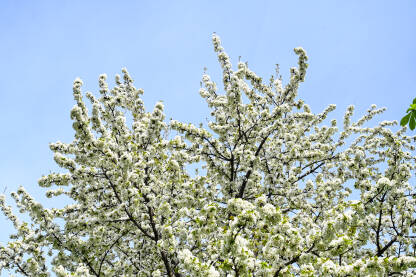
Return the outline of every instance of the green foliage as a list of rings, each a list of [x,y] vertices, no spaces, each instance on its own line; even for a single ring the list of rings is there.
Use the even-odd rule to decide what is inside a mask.
[[[406,126],[408,123],[411,130],[414,130],[416,126],[416,98],[414,98],[412,104],[409,105],[411,106],[407,109],[406,113],[408,113],[401,119],[400,124],[402,126]]]

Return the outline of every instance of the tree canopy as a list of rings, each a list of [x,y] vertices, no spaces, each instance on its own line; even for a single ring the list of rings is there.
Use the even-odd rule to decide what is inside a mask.
[[[410,183],[416,157],[412,155],[414,138],[405,135],[405,127],[394,133],[391,128],[397,121],[384,121],[370,128],[367,122],[383,111],[374,105],[357,121],[352,120],[354,107],[348,107],[341,125],[327,118],[335,104],[316,114],[298,96],[298,87],[305,79],[308,58],[303,48],[295,48],[299,66],[290,69],[290,80],[284,85],[278,71],[266,82],[249,69],[248,64],[240,61],[234,70],[218,36],[213,34],[213,45],[222,69],[222,89],[207,74],[203,75],[200,93],[212,112],[207,126],[165,120],[163,103],[157,103],[151,112],[146,111],[140,96],[144,91],[135,87],[129,73],[123,68],[123,78],[117,75],[115,88],[109,89],[106,74],[99,77],[100,97],[85,93],[92,105],[86,105],[81,89],[82,81],[78,79],[74,82],[73,93],[76,104],[71,111],[75,136],[71,143],[56,142],[50,145],[55,161],[65,171],[42,176],[38,182],[41,187],[51,189],[46,192],[47,197],[66,196],[70,202],[63,208],[46,208],[21,187],[12,195],[20,212],[28,214],[30,221],[21,221],[1,195],[0,208],[17,229],[6,245],[0,247],[0,269],[9,269],[25,276],[111,276],[211,276],[416,276],[416,245],[415,188]]]

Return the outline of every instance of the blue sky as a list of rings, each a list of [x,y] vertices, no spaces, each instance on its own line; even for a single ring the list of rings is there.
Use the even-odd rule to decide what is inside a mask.
[[[399,120],[415,95],[416,46],[416,2],[411,0],[383,1],[307,1],[75,1],[23,1],[1,0],[0,5],[0,95],[1,99],[0,120],[0,192],[11,193],[21,184],[38,199],[44,199],[43,190],[37,187],[38,178],[56,169],[48,144],[58,140],[70,142],[73,137],[69,112],[74,103],[72,96],[72,81],[77,77],[83,78],[85,90],[97,92],[98,74],[107,73],[110,79],[124,67],[128,68],[137,86],[145,89],[144,102],[150,110],[159,99],[164,101],[168,118],[197,123],[205,120],[210,113],[198,93],[203,67],[219,81],[220,68],[211,44],[211,32],[219,34],[226,50],[235,63],[240,55],[254,71],[268,79],[273,72],[276,63],[280,64],[283,75],[287,77],[290,67],[297,63],[293,48],[299,46],[306,48],[310,64],[305,83],[300,87],[300,95],[317,113],[330,103],[337,104],[338,110],[331,116],[340,119],[347,105],[354,104],[360,114],[372,103],[389,108],[378,120]],[[0,242],[6,242],[11,229],[4,216],[0,214]]]

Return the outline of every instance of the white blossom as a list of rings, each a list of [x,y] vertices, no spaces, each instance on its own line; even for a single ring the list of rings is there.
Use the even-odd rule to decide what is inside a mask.
[[[0,195],[0,208],[16,229],[7,244],[0,246],[0,270],[7,269],[26,276],[165,276],[174,277],[197,276],[416,276],[415,238],[416,226],[416,192],[411,179],[415,169],[414,137],[406,136],[404,129],[394,132],[389,128],[398,122],[384,121],[374,127],[367,127],[369,121],[386,109],[373,106],[357,121],[353,121],[354,106],[347,107],[341,126],[329,116],[336,106],[330,105],[317,115],[298,95],[298,87],[306,79],[307,53],[300,47],[293,49],[298,56],[298,66],[290,69],[290,78],[285,85],[278,71],[267,84],[241,60],[235,70],[218,36],[213,34],[213,43],[222,71],[222,91],[205,71],[199,92],[212,112],[206,127],[175,121],[165,122],[164,105],[159,101],[151,112],[146,111],[141,96],[144,90],[136,88],[127,70],[122,68],[123,76],[116,75],[114,88],[109,88],[105,73],[99,76],[99,97],[86,92],[91,108],[84,101],[81,79],[77,78],[72,86],[75,104],[70,113],[75,134],[71,143],[56,142],[50,145],[55,161],[64,171],[41,177],[38,182],[48,197],[68,197],[65,208],[47,208],[37,201],[22,187],[11,194],[18,211],[27,215],[20,219],[6,202],[5,196]]]

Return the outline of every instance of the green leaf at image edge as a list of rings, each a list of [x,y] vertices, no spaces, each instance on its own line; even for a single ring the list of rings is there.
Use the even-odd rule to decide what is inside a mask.
[[[413,130],[415,129],[416,123],[415,118],[413,112],[410,117],[409,124],[410,129]]]
[[[402,126],[406,126],[408,124],[410,117],[411,113],[409,113],[403,117],[400,122],[401,127]]]

